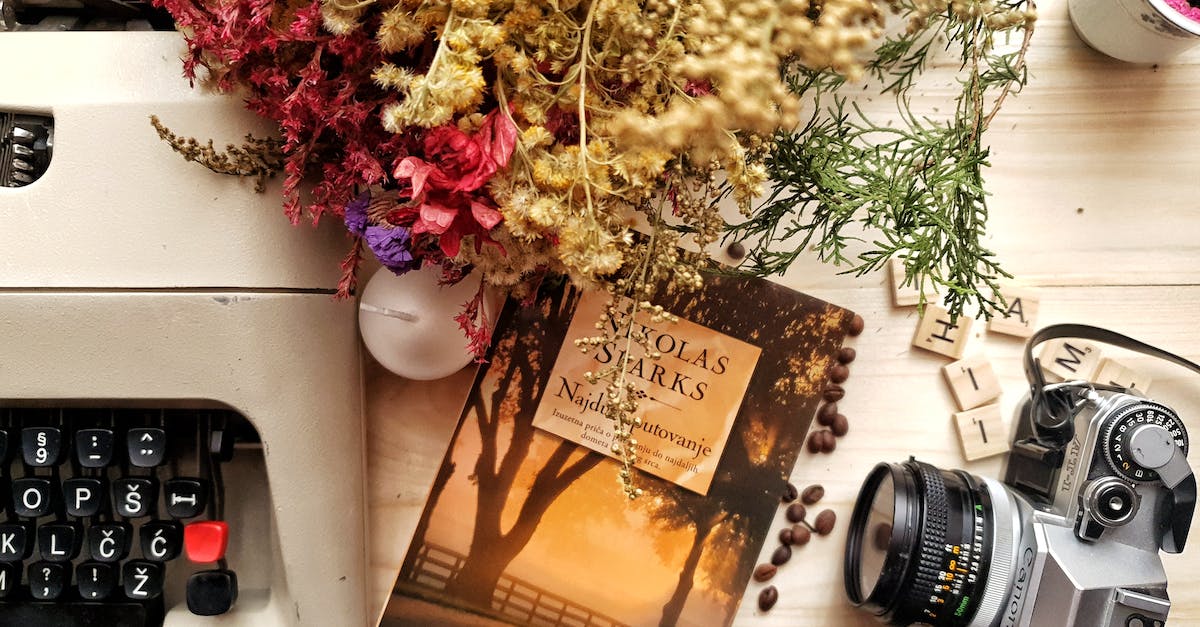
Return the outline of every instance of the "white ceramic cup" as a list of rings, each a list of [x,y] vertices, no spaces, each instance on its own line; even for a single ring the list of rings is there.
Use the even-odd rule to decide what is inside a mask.
[[[1185,17],[1162,0],[1067,0],[1071,23],[1082,40],[1094,49],[1119,60],[1136,63],[1158,63],[1167,61],[1190,48],[1200,43],[1200,23]]]

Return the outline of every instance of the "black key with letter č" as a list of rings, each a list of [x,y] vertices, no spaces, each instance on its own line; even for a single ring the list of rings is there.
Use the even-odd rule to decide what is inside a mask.
[[[125,563],[122,572],[123,586],[126,596],[134,600],[146,600],[155,598],[161,595],[163,586],[163,564],[142,560],[132,560]]]
[[[107,523],[95,523],[87,529],[87,540],[91,559],[99,562],[110,563],[118,562],[126,558],[130,550],[132,539],[132,526],[127,523],[119,522],[111,522]]]
[[[83,540],[83,531],[81,526],[75,523],[67,522],[57,522],[42,525],[38,527],[37,534],[40,553],[43,560],[50,562],[69,562],[78,556]]]
[[[12,481],[13,512],[22,517],[29,518],[38,518],[47,514],[51,511],[51,497],[54,492],[51,479],[42,477],[25,477]]]
[[[77,478],[65,479],[62,484],[65,506],[68,515],[78,517],[91,517],[99,513],[104,503],[106,492],[103,480],[99,478]]]
[[[127,518],[137,518],[150,515],[155,509],[157,493],[157,481],[151,477],[139,477],[133,478],[128,477],[115,480],[112,486],[113,495],[117,513],[121,516]]]
[[[203,512],[207,504],[207,482],[201,479],[184,477],[178,477],[164,481],[164,497],[168,514],[173,518],[182,519],[196,517]]]
[[[28,578],[30,593],[36,600],[49,600],[56,599],[62,595],[70,580],[70,563],[46,562],[42,561],[31,564],[28,569]]]
[[[160,428],[133,428],[128,431],[126,439],[129,459],[131,464],[138,467],[149,468],[161,465],[165,459],[167,439],[165,431]]]
[[[102,468],[112,464],[114,453],[115,433],[110,429],[97,429],[82,429],[76,432],[75,438],[77,458],[81,466],[89,468]]]
[[[111,564],[92,561],[88,561],[79,564],[76,570],[76,581],[80,596],[86,600],[103,600],[108,598],[117,587],[117,574],[116,567]]]
[[[176,559],[181,553],[183,542],[183,526],[177,521],[152,521],[142,524],[140,531],[140,538],[142,553],[146,559],[162,562]]]

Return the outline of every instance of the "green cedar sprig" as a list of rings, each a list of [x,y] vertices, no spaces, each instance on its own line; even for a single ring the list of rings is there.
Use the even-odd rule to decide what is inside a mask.
[[[899,17],[908,20],[908,30],[884,38],[865,70],[883,93],[895,95],[900,125],[879,125],[844,93],[845,77],[788,63],[782,71],[792,92],[815,103],[815,112],[802,129],[777,134],[767,167],[773,184],[769,195],[742,224],[730,225],[727,238],[751,242],[751,250],[742,269],[761,275],[782,274],[795,259],[814,250],[822,261],[850,267],[843,272],[862,275],[878,270],[893,258],[904,260],[906,284],[921,288],[921,307],[927,290],[945,293],[945,305],[955,317],[972,303],[985,318],[1002,305],[997,281],[1010,276],[983,242],[987,217],[987,195],[982,171],[990,165],[983,135],[1009,93],[1019,92],[1028,80],[1025,58],[1033,28],[1034,8],[1031,0],[1011,0],[999,3],[943,2],[940,10],[930,13],[929,3],[915,4],[906,0],[896,4]],[[958,77],[962,87],[950,119],[936,120],[914,114],[909,105],[909,93],[941,47],[960,50]],[[995,39],[1022,30],[1020,44],[1008,52],[995,52]],[[869,248],[850,258],[846,248],[865,234],[871,240]]]

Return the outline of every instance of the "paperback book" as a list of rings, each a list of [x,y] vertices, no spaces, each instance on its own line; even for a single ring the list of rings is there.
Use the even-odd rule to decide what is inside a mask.
[[[652,359],[618,341],[581,351],[573,340],[593,336],[608,294],[583,292],[565,283],[544,286],[532,302],[508,303],[498,322],[486,365],[481,366],[413,537],[385,615],[384,625],[490,624],[602,626],[681,625],[728,625],[733,619],[813,417],[830,368],[854,313],[759,278],[708,276],[701,290],[680,292],[664,287],[653,300],[680,318],[674,323],[635,318],[634,329],[647,335],[660,358]],[[584,373],[618,362],[638,388],[640,424],[633,430],[639,457],[636,482],[644,494],[632,500],[624,496],[612,452],[612,425],[604,415],[604,384],[589,384]]]

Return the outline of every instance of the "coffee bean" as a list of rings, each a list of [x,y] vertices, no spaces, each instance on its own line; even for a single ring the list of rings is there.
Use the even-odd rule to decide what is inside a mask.
[[[792,534],[792,546],[802,546],[808,543],[811,538],[811,532],[809,528],[802,524],[797,523],[791,528]]]
[[[790,527],[780,530],[779,537],[780,542],[785,545],[789,545],[793,544],[793,529]]]
[[[838,437],[841,437],[847,434],[849,429],[848,420],[843,414],[837,414],[831,424],[829,425],[833,434]]]
[[[865,327],[865,321],[861,315],[855,314],[850,323],[848,330],[848,334],[851,336],[857,336],[861,334]]]
[[[807,448],[810,453],[819,453],[822,449],[822,437],[820,436],[820,432],[814,432],[809,437],[807,444]]]
[[[819,408],[817,415],[817,422],[823,426],[829,426],[837,412],[838,407],[836,403],[825,403]]]
[[[856,356],[856,350],[851,347],[842,347],[839,351],[836,357],[837,361],[842,364],[849,364],[855,360]]]
[[[834,511],[828,509],[819,513],[815,521],[814,526],[815,531],[821,535],[828,535],[834,528],[836,521],[836,515]]]
[[[822,499],[825,493],[825,490],[821,484],[815,484],[805,488],[800,497],[802,501],[805,505],[813,505]]]
[[[823,430],[818,433],[821,437],[820,443],[820,452],[829,453],[836,449],[836,438],[831,431]]]
[[[733,242],[725,249],[730,258],[741,261],[746,255],[746,247],[740,242]]]
[[[829,369],[829,380],[834,383],[843,383],[848,379],[850,372],[847,366],[840,364],[836,364]]]
[[[761,591],[758,598],[758,606],[761,611],[765,612],[770,610],[775,605],[778,600],[778,590],[773,586],[768,586]]]
[[[764,563],[756,567],[753,573],[753,577],[755,581],[762,582],[768,581],[777,573],[778,567],[772,564]]]
[[[789,503],[796,500],[798,493],[796,486],[788,482],[782,495],[781,500],[786,503]]]
[[[773,553],[771,557],[771,563],[777,566],[783,565],[785,563],[792,557],[792,551],[789,545],[780,545]]]
[[[838,401],[845,397],[845,390],[841,385],[834,383],[830,383],[825,388],[823,394],[824,401],[833,402]]]
[[[787,509],[785,513],[787,520],[793,523],[797,523],[805,519],[806,515],[806,507],[801,503],[792,503]]]

